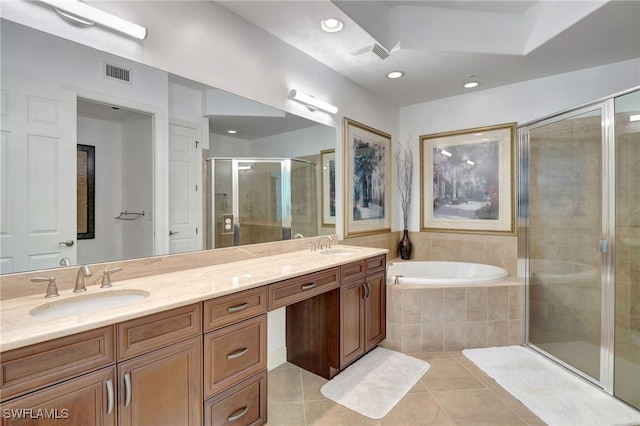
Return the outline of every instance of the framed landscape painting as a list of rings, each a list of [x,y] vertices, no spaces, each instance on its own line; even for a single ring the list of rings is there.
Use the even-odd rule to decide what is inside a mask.
[[[336,220],[335,185],[335,149],[321,151],[322,175],[322,207],[323,211],[322,216],[322,227],[335,227]]]
[[[421,173],[421,230],[426,231],[503,234],[515,234],[514,153],[515,123],[505,124],[420,136]]]
[[[344,175],[345,189],[345,237],[378,233],[391,232],[391,136],[385,133],[349,119],[344,118],[344,145],[345,171]]]

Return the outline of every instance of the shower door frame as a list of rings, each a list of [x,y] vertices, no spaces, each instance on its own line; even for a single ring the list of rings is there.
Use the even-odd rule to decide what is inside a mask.
[[[618,94],[605,99],[574,108],[518,126],[518,195],[518,277],[525,282],[526,296],[525,344],[601,388],[609,394],[613,395],[615,307],[615,157],[614,101]],[[530,270],[529,266],[530,254],[530,212],[529,208],[530,192],[530,130],[575,117],[600,109],[602,138],[601,142],[601,179],[602,183],[601,198],[601,239],[592,243],[599,246],[601,254],[601,313],[600,364],[599,379],[592,377],[566,362],[548,353],[531,342],[529,337],[530,315]]]
[[[291,184],[291,158],[261,158],[249,157],[245,158],[239,157],[210,157],[211,163],[211,189],[215,188],[215,160],[231,161],[232,167],[232,201],[233,229],[232,246],[236,246],[240,245],[239,237],[241,224],[240,219],[239,180],[238,176],[240,163],[280,163],[280,170],[281,212],[282,240],[286,240],[291,239],[292,219]],[[211,219],[212,224],[215,223],[215,200],[212,196]]]

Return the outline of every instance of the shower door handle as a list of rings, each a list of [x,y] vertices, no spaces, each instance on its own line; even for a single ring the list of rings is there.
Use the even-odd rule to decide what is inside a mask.
[[[602,253],[607,253],[608,245],[606,240],[600,240],[599,245],[599,251]]]

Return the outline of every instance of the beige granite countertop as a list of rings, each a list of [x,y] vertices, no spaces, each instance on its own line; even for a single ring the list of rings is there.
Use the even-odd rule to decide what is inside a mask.
[[[41,294],[0,301],[0,351],[6,351],[151,314],[256,287],[386,253],[386,249],[349,246],[334,246],[334,248],[348,248],[356,253],[345,255],[329,255],[305,250],[192,269],[119,281],[116,276],[111,289],[100,289],[99,285],[87,286],[87,291],[77,295],[70,290],[60,291],[59,297],[45,299],[46,282]],[[139,290],[150,293],[146,299],[124,306],[98,312],[55,318],[32,317],[29,312],[38,306],[50,303],[59,303],[75,297],[85,297],[104,292],[125,292]]]

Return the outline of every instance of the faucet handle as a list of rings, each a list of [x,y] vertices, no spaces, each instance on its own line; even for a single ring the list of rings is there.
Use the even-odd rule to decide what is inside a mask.
[[[100,288],[108,288],[112,287],[110,275],[109,274],[123,270],[123,267],[116,267],[118,268],[107,269],[103,271],[103,275],[102,282]]]
[[[32,283],[33,282],[49,282],[46,293],[45,298],[50,298],[59,296],[55,279],[56,278],[52,276],[48,278],[38,277],[31,278]]]

